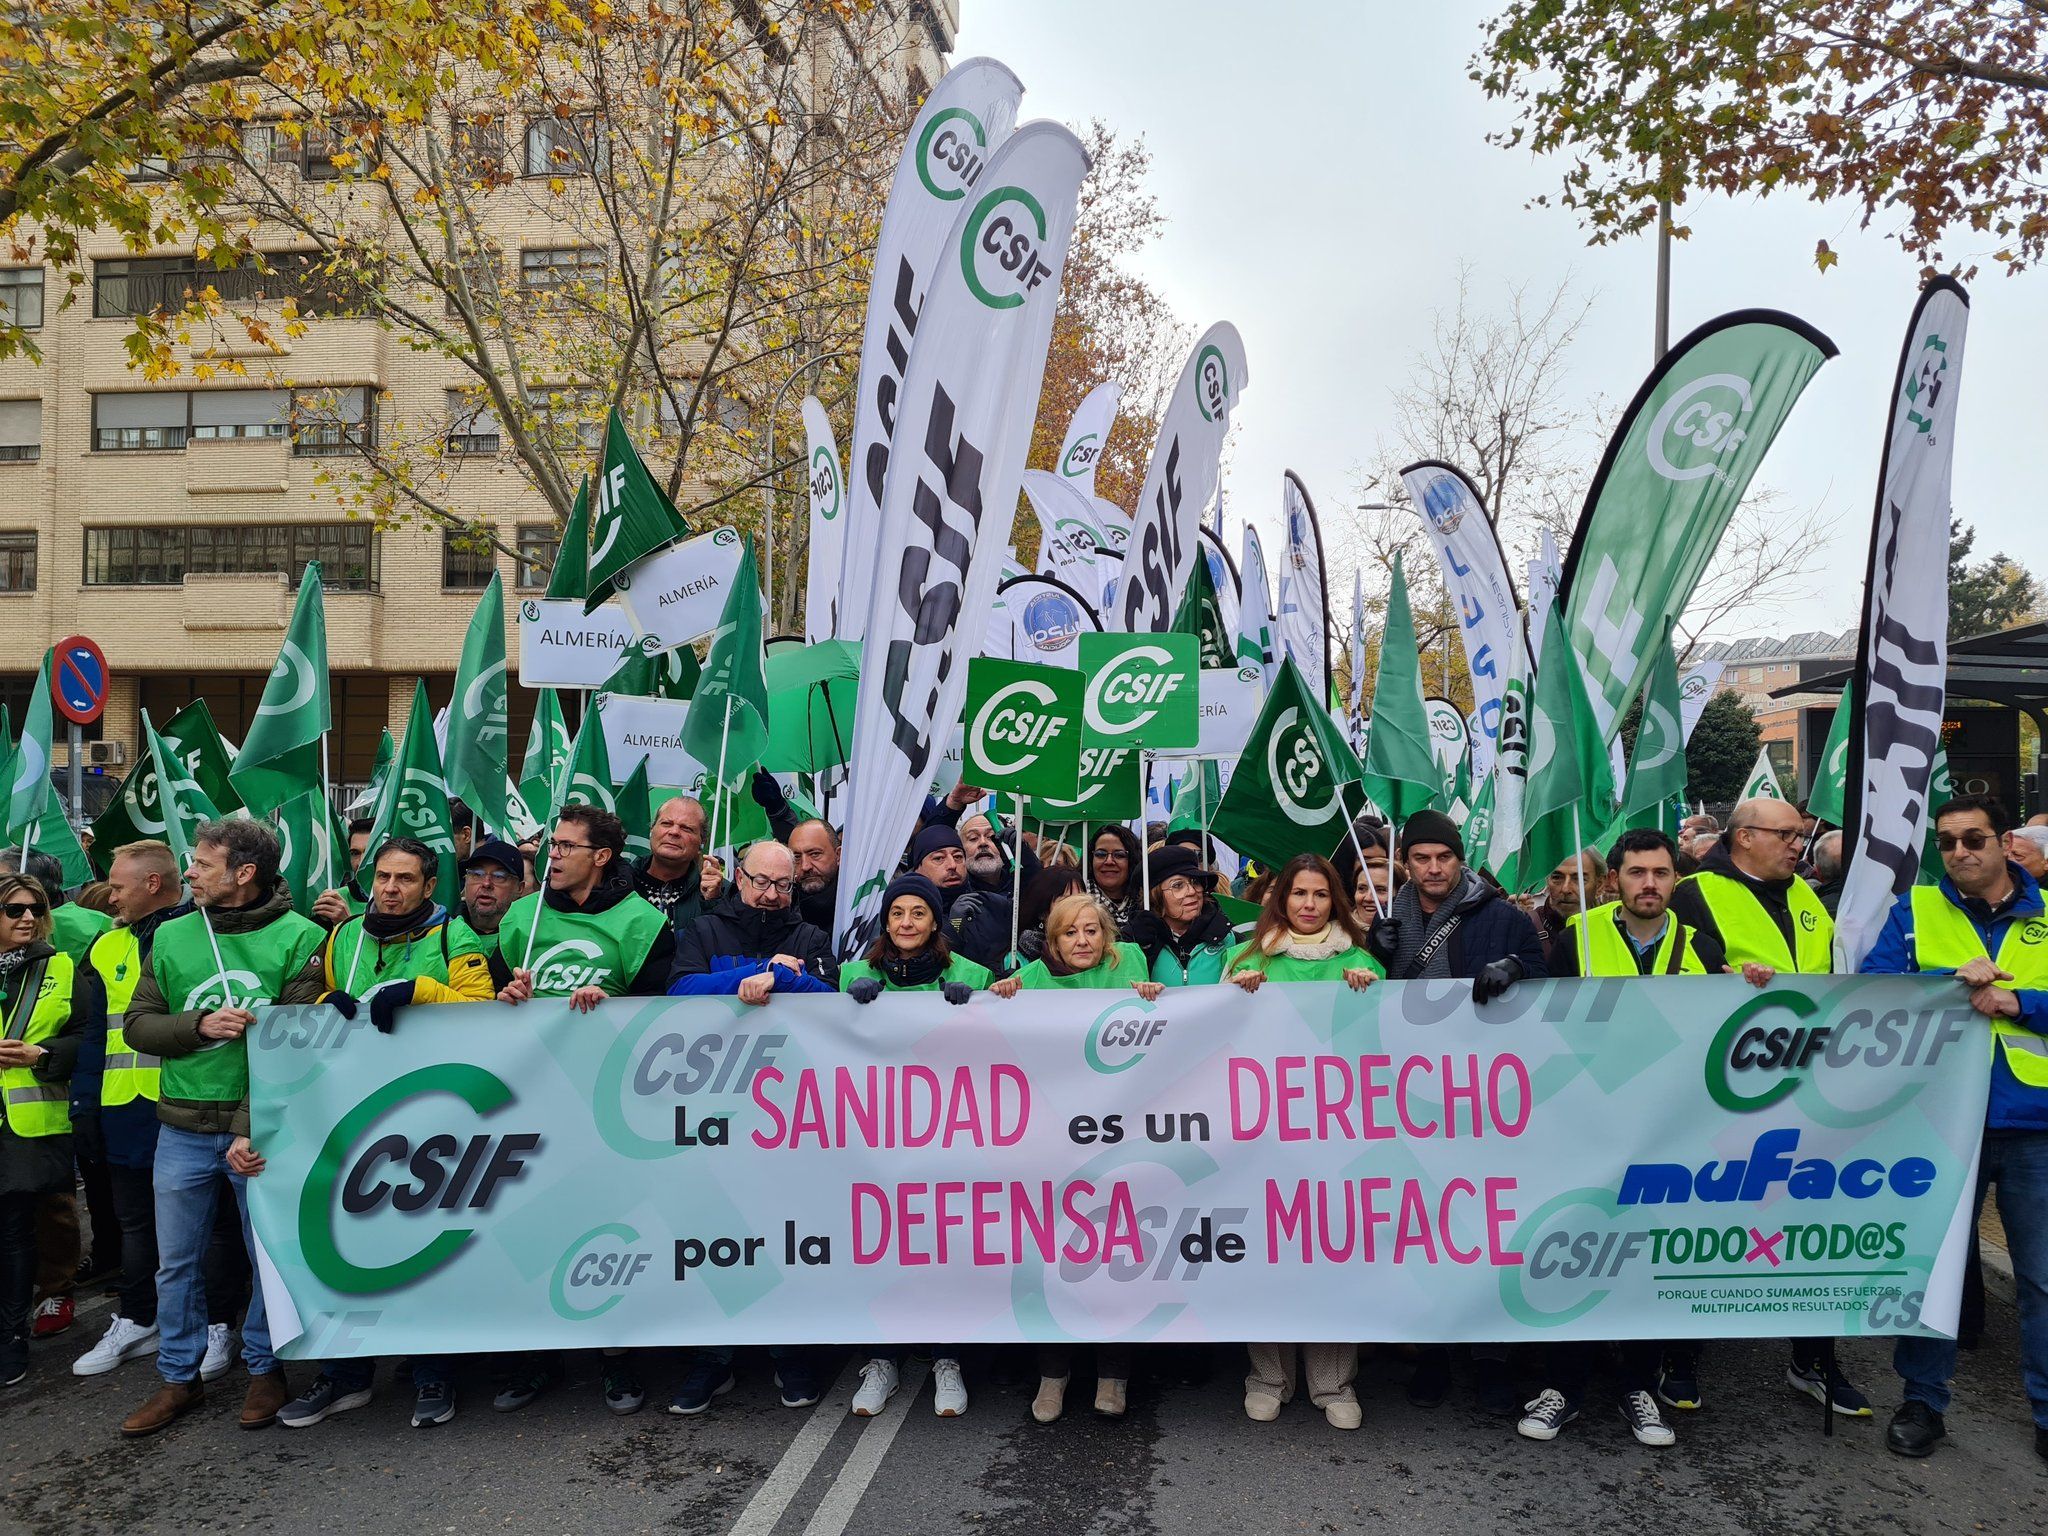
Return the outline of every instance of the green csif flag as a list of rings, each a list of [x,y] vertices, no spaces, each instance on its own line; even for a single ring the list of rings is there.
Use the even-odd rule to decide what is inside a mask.
[[[333,810],[326,796],[317,787],[285,803],[274,816],[281,847],[280,873],[290,893],[295,909],[309,916],[313,904],[325,890],[344,888],[347,878],[345,852],[347,845],[346,827]]]
[[[624,574],[630,566],[689,534],[688,526],[651,476],[630,439],[616,408],[609,413],[594,512],[584,605],[586,614],[593,611],[625,583]]]
[[[1570,645],[1585,672],[1603,738],[1612,740],[1634,696],[1648,681],[1654,646],[1690,600],[1756,470],[1813,374],[1837,351],[1827,337],[1789,314],[1746,309],[1707,322],[1670,349],[1654,367],[1617,427],[1589,492],[1561,578],[1560,601]]]
[[[367,815],[373,811],[396,754],[395,740],[387,726],[380,733],[380,740],[367,784],[349,803],[348,812],[350,816]]]
[[[589,579],[590,527],[589,507],[590,487],[587,475],[580,484],[569,515],[562,530],[554,563],[550,570],[543,597],[548,600],[582,601],[586,595]]]
[[[51,743],[53,730],[51,692],[53,650],[47,650],[35,674],[19,741],[15,745],[8,766],[7,841],[19,847],[21,830],[37,828],[48,806],[55,802],[50,776]]]
[[[633,697],[684,700],[691,699],[702,670],[693,648],[688,645],[650,652],[639,641],[622,650],[617,667],[597,691]]]
[[[321,740],[331,726],[323,592],[318,562],[307,563],[288,630],[230,774],[236,792],[253,815],[266,816],[289,799],[322,783]]]
[[[1767,747],[1760,747],[1758,758],[1740,793],[1739,799],[1768,798],[1784,801],[1786,797],[1770,759]]]
[[[571,740],[565,724],[558,694],[553,688],[542,688],[538,697],[517,782],[518,796],[532,820],[545,826],[551,818],[562,775],[570,754]]]
[[[155,775],[160,815],[164,826],[163,839],[168,843],[181,869],[189,862],[195,832],[203,823],[218,818],[219,812],[180,758],[155,729],[146,711],[142,713],[143,750]]]
[[[1527,776],[1523,805],[1524,835],[1519,868],[1522,884],[1543,879],[1558,864],[1599,836],[1612,823],[1615,799],[1611,759],[1595,717],[1579,667],[1568,644],[1554,603],[1545,618],[1531,710]]]
[[[748,539],[711,644],[682,731],[682,748],[729,787],[749,780],[768,745],[768,710],[759,585],[752,542]]]
[[[616,797],[617,812],[625,829],[625,855],[628,860],[644,859],[651,851],[651,833],[653,810],[647,774],[647,759],[642,757],[630,772],[627,779],[618,789]]]
[[[594,701],[592,707],[586,710],[566,763],[561,780],[545,821],[551,830],[556,815],[563,806],[575,803],[597,806],[616,813],[618,809],[616,783],[612,773],[607,745],[600,721],[601,709]]]
[[[1348,839],[1348,825],[1360,796],[1354,791],[1347,806],[1344,789],[1359,778],[1359,764],[1329,714],[1308,687],[1292,657],[1283,659],[1226,792],[1211,816],[1210,831],[1218,839],[1242,854],[1276,867],[1297,854],[1310,851],[1327,857]]]
[[[433,729],[433,717],[423,678],[417,683],[407,728],[373,813],[359,884],[366,893],[370,887],[370,875],[379,849],[393,837],[408,837],[422,842],[435,853],[438,867],[435,900],[452,907],[459,894],[453,820],[440,752]]]
[[[501,578],[495,570],[470,619],[458,665],[449,715],[446,778],[449,795],[464,802],[484,827],[499,834],[507,829],[509,706]]]
[[[1841,827],[1844,819],[1852,689],[1845,685],[1833,715],[1829,732],[1809,793],[1808,810],[1821,822],[1830,827]]]
[[[1670,831],[1667,807],[1674,798],[1682,799],[1688,775],[1682,729],[1682,706],[1675,655],[1668,632],[1655,656],[1628,769],[1620,824],[1614,831],[1641,828]]]
[[[1382,634],[1371,702],[1371,719],[1361,771],[1362,788],[1398,827],[1416,812],[1440,803],[1444,794],[1443,773],[1434,753],[1423,694],[1419,657],[1402,556],[1396,552],[1385,624]]]
[[[1172,632],[1194,635],[1199,641],[1199,667],[1206,669],[1234,669],[1238,664],[1232,655],[1233,637],[1225,632],[1222,606],[1211,575],[1206,550],[1199,551],[1190,568],[1189,579],[1170,628]]]
[[[208,704],[200,697],[180,711],[157,733],[165,748],[177,759],[219,813],[228,815],[242,808],[229,780],[232,758],[214,725]],[[166,828],[160,811],[160,793],[152,758],[142,750],[119,790],[93,824],[92,864],[104,876],[120,846],[140,840],[163,840]]]
[[[1945,746],[1938,745],[1930,778],[1928,801],[1930,808],[1924,842],[1920,877],[1916,883],[1929,884],[1938,883],[1945,873],[1945,867],[1940,857],[1936,841],[1935,811],[1955,796]]]

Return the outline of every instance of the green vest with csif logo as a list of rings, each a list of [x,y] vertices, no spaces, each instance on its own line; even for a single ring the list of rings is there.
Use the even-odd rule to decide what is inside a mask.
[[[310,919],[289,910],[253,933],[215,933],[220,956],[217,964],[204,913],[196,911],[163,923],[153,938],[152,969],[168,1009],[173,1013],[229,1006],[252,1007],[275,1001],[325,942],[326,931]],[[236,1038],[162,1061],[160,1087],[164,1099],[233,1104],[246,1096],[248,1084],[246,1041]]]
[[[2013,980],[1999,985],[2009,990],[2048,990],[2048,921],[2039,918],[2018,920],[2008,926],[1996,957],[1987,956],[1983,940],[1969,918],[1952,903],[1939,887],[1915,886],[1912,891],[1915,963],[1923,971],[1953,971],[1978,958],[1992,958]],[[1990,1019],[1994,1051],[2001,1051],[2015,1079],[2028,1088],[2048,1089],[2048,1038],[2021,1027],[2009,1018]]]
[[[543,901],[539,891],[514,901],[500,925],[501,955],[507,966],[531,970],[535,997],[566,997],[583,986],[596,986],[613,996],[625,995],[658,939],[667,921],[658,908],[635,893],[600,913],[566,911],[543,904],[536,929],[532,904]],[[524,938],[530,929],[534,933],[530,947]]]

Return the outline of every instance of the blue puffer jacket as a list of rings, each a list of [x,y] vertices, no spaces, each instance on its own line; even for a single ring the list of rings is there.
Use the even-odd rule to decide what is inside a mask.
[[[1993,1050],[1986,1125],[1994,1130],[2048,1130],[2048,1092],[2023,1085],[2011,1074],[2003,1049]],[[2044,917],[2044,898],[2039,884],[2018,865],[2008,862],[2007,869],[2015,884],[2014,897],[1988,921],[1966,901],[1946,875],[1938,885],[1944,897],[1965,914],[1994,959],[2011,925]],[[1859,968],[1862,974],[1913,974],[1918,972],[1911,891],[1897,899],[1877,940]],[[2021,1011],[2014,1024],[2036,1033],[2048,1035],[2048,990],[2016,989]]]

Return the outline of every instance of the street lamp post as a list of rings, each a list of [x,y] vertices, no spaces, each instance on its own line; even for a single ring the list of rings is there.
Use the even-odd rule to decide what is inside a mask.
[[[776,500],[774,443],[776,420],[791,385],[821,363],[856,357],[852,351],[833,351],[810,359],[797,367],[783,382],[776,393],[768,415],[765,446],[768,474],[763,486],[764,502],[764,545],[763,574],[769,603],[770,629],[774,628],[777,611],[775,597],[774,528]]]

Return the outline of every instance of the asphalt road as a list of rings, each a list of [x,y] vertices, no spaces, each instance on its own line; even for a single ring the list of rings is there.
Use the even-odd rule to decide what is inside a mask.
[[[1405,1363],[1373,1355],[1360,1371],[1365,1428],[1341,1434],[1301,1403],[1267,1426],[1243,1418],[1236,1356],[1205,1387],[1138,1382],[1127,1420],[1108,1424],[1080,1411],[1047,1428],[1028,1421],[1029,1388],[970,1377],[973,1405],[966,1419],[936,1420],[927,1383],[871,1422],[847,1418],[851,1364],[817,1410],[785,1411],[772,1398],[765,1362],[743,1361],[741,1386],[703,1417],[685,1421],[661,1411],[681,1369],[674,1353],[647,1356],[651,1401],[639,1416],[617,1420],[601,1404],[596,1356],[572,1357],[568,1382],[516,1416],[491,1412],[486,1362],[465,1374],[458,1418],[430,1431],[409,1428],[410,1388],[383,1369],[373,1405],[309,1430],[240,1432],[235,1421],[245,1377],[233,1372],[188,1419],[149,1441],[123,1442],[116,1425],[155,1385],[149,1360],[87,1382],[71,1377],[68,1364],[104,1327],[104,1300],[69,1335],[38,1348],[29,1382],[0,1396],[0,1529],[35,1533],[374,1530],[382,1532],[679,1532],[689,1536],[884,1536],[963,1531],[1119,1536],[1190,1532],[1515,1531],[1621,1530],[1650,1533],[1913,1532],[2038,1533],[2048,1522],[2048,1464],[2037,1459],[2018,1375],[2011,1283],[1993,1277],[1987,1335],[1963,1360],[1947,1446],[1922,1463],[1886,1454],[1881,1427],[1898,1394],[1881,1342],[1846,1343],[1843,1364],[1880,1402],[1878,1419],[1819,1434],[1819,1408],[1782,1386],[1783,1346],[1763,1342],[1711,1345],[1705,1361],[1706,1411],[1682,1417],[1675,1448],[1645,1450],[1603,1406],[1548,1445],[1519,1440],[1509,1423],[1481,1418],[1464,1387],[1434,1413],[1408,1407]]]

